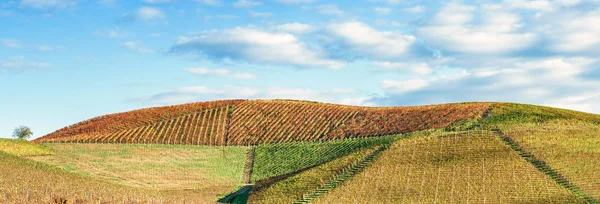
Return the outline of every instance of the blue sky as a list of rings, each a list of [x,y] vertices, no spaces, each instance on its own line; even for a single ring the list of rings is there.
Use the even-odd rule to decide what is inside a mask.
[[[381,0],[331,1],[319,0],[46,0],[0,1],[0,137],[10,137],[14,128],[19,125],[29,125],[37,138],[65,126],[96,116],[146,107],[231,98],[290,98],[356,105],[382,106],[409,105],[471,101],[508,101],[544,105],[600,113],[600,0],[569,0],[437,1]]]

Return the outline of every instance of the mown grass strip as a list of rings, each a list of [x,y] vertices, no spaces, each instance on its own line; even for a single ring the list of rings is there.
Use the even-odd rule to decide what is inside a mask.
[[[600,201],[595,200],[594,198],[588,195],[584,192],[578,187],[573,184],[566,178],[556,171],[554,170],[543,161],[536,158],[533,154],[528,152],[521,147],[518,143],[508,136],[501,131],[503,130],[496,128],[491,130],[498,134],[502,140],[528,162],[547,175],[557,183],[570,191],[575,195],[581,198],[589,203],[600,203]]]
[[[317,189],[311,193],[307,196],[293,202],[297,204],[308,203],[321,195],[325,194],[339,185],[351,177],[359,172],[363,169],[370,163],[382,152],[388,148],[388,146],[383,146],[378,149],[372,153],[368,155],[359,162],[353,165],[347,170],[342,173],[335,176],[334,178],[327,182],[321,187]]]

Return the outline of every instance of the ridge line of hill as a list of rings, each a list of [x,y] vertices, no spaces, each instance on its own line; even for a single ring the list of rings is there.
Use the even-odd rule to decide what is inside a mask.
[[[34,142],[73,142],[94,143],[98,142],[121,143],[154,143],[222,146],[233,145],[254,145],[268,143],[282,143],[302,141],[315,141],[348,138],[360,138],[411,132],[427,129],[446,127],[459,121],[482,118],[489,109],[492,103],[458,103],[418,106],[380,107],[364,107],[301,101],[279,100],[222,100],[142,109],[96,117],[66,127],[34,140]]]

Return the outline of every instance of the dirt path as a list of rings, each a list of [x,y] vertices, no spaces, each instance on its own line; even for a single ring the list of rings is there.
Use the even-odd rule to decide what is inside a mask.
[[[246,184],[250,184],[252,171],[253,170],[253,166],[255,154],[255,148],[251,148],[248,153],[248,155],[245,170],[244,183]]]

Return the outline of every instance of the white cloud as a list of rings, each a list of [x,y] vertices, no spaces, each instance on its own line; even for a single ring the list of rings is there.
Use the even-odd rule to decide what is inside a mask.
[[[317,12],[323,15],[334,15],[339,16],[344,15],[344,13],[341,9],[340,10],[336,4],[328,4],[326,5],[321,5],[317,7],[316,8]]]
[[[476,54],[501,54],[521,50],[531,46],[537,41],[537,34],[530,32],[520,32],[521,25],[519,24],[520,18],[518,15],[492,7],[486,9],[482,17],[482,24],[470,24],[474,19],[474,15],[475,7],[455,4],[447,4],[439,11],[428,25],[418,28],[417,33],[425,39],[427,43],[437,46],[447,50],[458,52]]]
[[[59,50],[63,48],[59,46],[43,45],[40,45],[39,47],[38,45],[38,51],[44,51],[42,52],[52,51]]]
[[[414,43],[415,39],[413,36],[400,34],[395,32],[385,32],[376,30],[364,23],[356,21],[351,21],[347,22],[330,24],[327,28],[327,31],[332,35],[338,37],[353,50],[367,55],[374,59],[390,59],[404,56],[409,50],[410,46]]]
[[[170,0],[141,0],[144,2],[150,4],[158,4],[169,3],[172,1]]]
[[[413,105],[428,103],[442,103],[468,101],[506,101],[547,105],[570,108],[591,112],[600,112],[600,107],[595,104],[600,104],[600,80],[593,78],[586,78],[582,76],[592,71],[599,61],[598,59],[582,57],[558,57],[528,58],[499,58],[477,59],[467,57],[460,59],[469,71],[456,72],[457,71],[406,80],[390,80],[382,81],[380,85],[386,93],[383,97],[374,97],[370,102],[386,105],[398,105],[406,102]],[[449,66],[458,66],[458,64],[449,64]]]
[[[238,0],[231,5],[234,7],[250,7],[257,6],[262,4],[262,2],[250,0]]]
[[[166,15],[159,9],[152,7],[141,7],[136,11],[136,15],[138,19],[147,21],[161,19],[165,19],[166,17]]]
[[[414,79],[410,80],[399,81],[393,80],[384,80],[380,83],[382,88],[387,92],[394,94],[403,94],[409,92],[418,90],[423,88],[429,86],[430,82],[426,80],[420,79]]]
[[[285,99],[310,100],[335,103],[339,103],[346,99],[348,95],[352,95],[360,92],[355,90],[345,89],[330,89],[320,90],[304,88],[290,87],[276,87],[262,88],[238,86],[227,86],[215,88],[211,88],[204,86],[196,86],[194,87],[184,87],[148,96],[138,97],[131,100],[135,101],[156,104],[175,104],[196,101],[200,99],[205,100],[230,99],[232,98],[255,99]]]
[[[376,7],[372,10],[374,10],[376,14],[381,15],[387,15],[391,13],[392,9],[387,7]]]
[[[21,48],[22,46],[20,42],[20,41],[12,39],[1,39],[0,42],[4,47],[11,48]]]
[[[512,8],[527,9],[536,10],[548,12],[553,10],[554,9],[552,3],[548,1],[544,0],[504,0],[504,2],[503,3]]]
[[[314,0],[275,0],[276,2],[286,4],[293,4],[310,3],[316,1]]]
[[[47,67],[51,66],[51,64],[43,62],[35,62],[27,60],[25,57],[21,56],[16,56],[18,57],[13,57],[7,60],[1,60],[0,58],[0,71],[4,72],[11,71],[17,71],[17,72],[21,71],[38,70],[38,69]]]
[[[426,75],[432,73],[432,68],[426,63],[413,63],[399,62],[379,61],[375,61],[371,63],[377,67],[378,67],[382,70],[391,71],[408,71],[408,72],[417,74],[422,75]]]
[[[207,5],[216,6],[220,5],[222,4],[220,0],[194,0],[195,2]]]
[[[272,14],[269,12],[261,12],[249,11],[249,15],[253,17],[270,17]]]
[[[404,11],[411,13],[420,13],[424,11],[425,11],[425,7],[423,6],[416,6],[412,7],[404,9]]]
[[[67,7],[74,6],[77,2],[77,0],[21,0],[19,7],[29,8],[40,9],[66,8]]]
[[[150,53],[154,52],[154,51],[150,49],[145,47],[141,42],[127,41],[122,44],[122,46],[128,48],[128,49],[136,51],[142,53]]]
[[[288,23],[275,26],[274,29],[280,31],[284,32],[301,34],[308,33],[314,31],[315,29],[314,27],[308,24],[303,24],[301,23],[296,22],[292,23]]]
[[[600,49],[600,10],[588,12],[573,12],[566,11],[551,15],[545,17],[540,24],[540,31],[546,34],[550,39],[550,49],[559,52],[572,53],[592,51],[599,53]]]
[[[284,65],[292,65],[308,67],[317,67],[340,68],[346,64],[342,61],[327,59],[319,49],[310,49],[302,43],[293,35],[288,33],[272,32],[264,31],[251,28],[244,28],[238,27],[233,29],[213,30],[204,32],[202,35],[195,37],[181,37],[171,51],[177,53],[200,53],[208,57],[219,59],[230,59],[246,61],[257,63],[262,63]]]
[[[101,31],[97,30],[93,32],[93,35],[106,37],[115,38],[120,38],[131,37],[135,36],[135,34],[130,32],[120,30],[119,28],[116,28],[105,31]]]
[[[187,68],[186,70],[191,73],[202,76],[212,76],[225,77],[229,77],[241,79],[252,79],[256,78],[256,75],[249,73],[231,71],[226,69],[218,69],[198,68]]]
[[[341,104],[359,106],[376,106],[378,105],[372,102],[371,103],[372,97],[360,97],[356,98],[346,98],[341,101]]]

